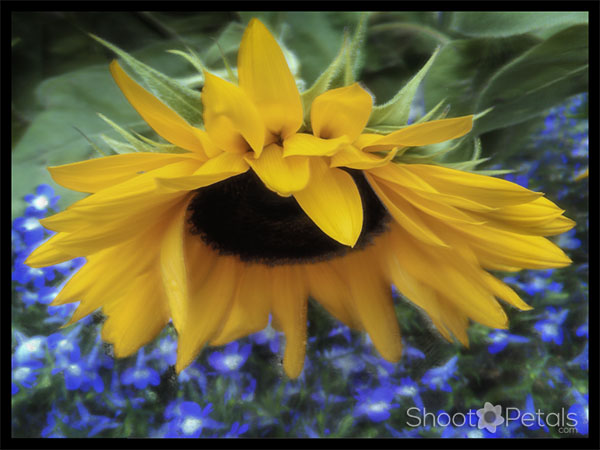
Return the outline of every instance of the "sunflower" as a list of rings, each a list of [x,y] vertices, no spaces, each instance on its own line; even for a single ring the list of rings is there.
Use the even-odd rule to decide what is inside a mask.
[[[572,261],[555,245],[544,237],[568,231],[574,225],[556,205],[539,194],[504,180],[436,165],[401,162],[406,149],[439,143],[466,135],[472,128],[473,115],[408,125],[386,135],[364,132],[374,104],[371,94],[357,83],[326,91],[314,98],[307,115],[294,78],[275,39],[256,18],[246,27],[238,55],[238,85],[205,71],[202,98],[204,129],[194,126],[131,79],[115,60],[109,65],[112,75],[127,99],[154,131],[179,149],[177,153],[135,153],[115,155],[49,168],[53,179],[63,187],[92,194],[63,211],[42,221],[46,228],[59,232],[29,255],[27,262],[32,268],[51,265],[84,255],[88,262],[67,282],[52,304],[81,301],[69,324],[100,308],[106,316],[101,338],[113,344],[116,357],[129,356],[154,338],[171,320],[178,335],[176,372],[189,365],[205,345],[219,346],[265,328],[270,320],[286,337],[283,369],[292,378],[300,375],[305,357],[307,303],[309,295],[350,328],[367,331],[380,355],[393,363],[401,357],[402,345],[391,292],[392,285],[428,315],[443,337],[466,344],[469,319],[494,328],[508,328],[507,316],[496,297],[521,310],[530,309],[511,288],[487,272],[565,267]]]

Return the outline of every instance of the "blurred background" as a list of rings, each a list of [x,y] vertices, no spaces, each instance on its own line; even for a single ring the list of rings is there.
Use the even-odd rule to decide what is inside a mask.
[[[378,357],[368,338],[339,324],[311,302],[307,359],[301,378],[292,381],[282,375],[280,334],[270,328],[226,347],[208,349],[178,377],[173,372],[177,337],[171,326],[133,357],[116,361],[98,336],[102,319],[100,312],[61,330],[75,306],[47,307],[67,278],[85,262],[79,259],[42,269],[29,269],[22,260],[50,234],[39,225],[39,219],[65,208],[81,195],[54,185],[45,168],[50,165],[64,164],[109,153],[111,140],[120,137],[98,112],[127,130],[154,137],[109,76],[108,65],[115,55],[88,35],[95,34],[192,89],[201,90],[202,80],[193,64],[167,50],[193,50],[211,72],[225,72],[224,59],[233,66],[244,27],[253,16],[265,22],[286,49],[286,56],[301,88],[310,86],[338,53],[345,34],[354,32],[362,14],[354,12],[220,12],[186,13],[122,12],[116,13],[12,12],[12,337],[12,437],[579,437],[588,435],[588,181],[584,174],[588,164],[588,29],[586,12],[539,13],[407,12],[369,13],[357,77],[375,96],[377,105],[387,101],[421,69],[438,46],[440,51],[420,87],[410,115],[413,121],[444,99],[449,118],[493,109],[477,120],[473,132],[482,142],[480,169],[512,169],[504,178],[545,194],[578,223],[576,228],[553,239],[574,261],[565,269],[499,274],[535,309],[521,313],[507,307],[511,328],[503,332],[472,324],[469,349],[445,342],[416,308],[397,296],[397,311],[406,348],[401,363],[391,365]],[[468,425],[469,417],[487,402],[511,409],[516,420],[506,420],[495,432]],[[473,146],[461,146],[446,156],[448,162],[471,159]],[[524,426],[515,415],[543,411],[535,426]],[[424,411],[433,413],[428,422],[421,421]],[[569,412],[577,418],[576,424],[566,419]]]

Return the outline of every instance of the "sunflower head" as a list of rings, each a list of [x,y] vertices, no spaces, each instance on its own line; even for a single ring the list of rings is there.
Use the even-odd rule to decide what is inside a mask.
[[[512,289],[486,271],[560,267],[571,263],[567,256],[544,236],[561,233],[574,226],[561,209],[541,195],[504,180],[433,164],[414,163],[428,160],[424,147],[464,136],[472,129],[473,116],[398,124],[388,134],[366,126],[386,109],[373,106],[373,96],[357,82],[328,90],[322,79],[301,95],[277,41],[256,18],[247,25],[238,54],[236,84],[205,71],[201,97],[203,123],[191,123],[130,78],[115,60],[109,67],[117,85],[148,125],[176,149],[175,153],[141,152],[118,155],[49,168],[54,180],[65,187],[92,194],[64,211],[42,221],[45,227],[59,232],[26,259],[31,267],[42,267],[84,255],[88,262],[64,287],[52,304],[82,301],[70,323],[101,307],[107,318],[102,331],[103,340],[113,343],[116,356],[128,356],[153,339],[170,320],[178,333],[177,372],[188,366],[205,345],[222,345],[266,327],[271,316],[274,326],[286,334],[284,369],[291,378],[301,373],[305,355],[307,301],[310,296],[346,325],[369,333],[377,350],[390,362],[401,357],[401,341],[391,293],[391,284],[428,315],[443,337],[467,344],[466,329],[470,319],[498,329],[508,327],[506,315],[496,297],[520,309],[529,308]]]

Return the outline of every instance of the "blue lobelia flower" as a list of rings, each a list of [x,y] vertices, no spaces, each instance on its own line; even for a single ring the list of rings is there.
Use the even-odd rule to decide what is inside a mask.
[[[253,342],[259,345],[268,345],[271,351],[276,354],[279,353],[280,345],[281,338],[282,334],[274,329],[271,325],[271,318],[267,327],[259,332],[253,334],[249,337],[253,340]]]
[[[43,240],[46,235],[47,231],[40,223],[39,218],[30,216],[22,216],[14,219],[12,226],[20,235],[26,246],[31,247],[36,246]],[[32,248],[28,250],[34,250]]]
[[[25,364],[34,360],[39,360],[44,358],[46,350],[46,338],[42,336],[35,336],[28,338],[18,331],[14,331],[14,335],[18,343],[13,355],[16,364],[20,365]]]
[[[208,380],[206,375],[205,370],[199,363],[195,362],[180,372],[178,376],[178,383],[188,383],[192,382],[196,384],[200,389],[203,395],[206,395],[206,392]]]
[[[72,423],[73,428],[82,430],[85,429],[89,429],[87,436],[92,437],[104,430],[118,427],[121,424],[106,416],[90,414],[81,401],[76,404],[80,419],[77,421]]]
[[[53,281],[55,277],[53,267],[41,268],[31,268],[23,263],[27,256],[28,255],[24,254],[15,259],[14,265],[14,269],[12,273],[12,279],[22,285],[26,285],[31,282],[32,282],[36,289],[40,289],[45,286],[46,281]]]
[[[323,351],[324,360],[330,361],[333,366],[341,372],[342,378],[346,379],[355,373],[362,371],[365,367],[365,363],[363,359],[354,353],[353,348],[349,347],[343,347],[335,345],[329,349]]]
[[[560,246],[563,249],[568,249],[573,250],[579,248],[581,245],[581,239],[574,237],[577,231],[575,227],[567,232],[559,235],[556,241],[556,245]]]
[[[579,434],[583,435],[587,435],[589,431],[589,394],[582,394],[575,389],[571,391],[575,401],[569,408],[567,417],[573,419],[577,422],[574,426]]]
[[[351,332],[350,328],[343,324],[339,324],[336,326],[329,332],[328,337],[339,336],[339,335],[343,336],[345,340],[349,343],[352,341]]]
[[[158,341],[157,345],[152,350],[148,356],[148,358],[157,364],[159,373],[163,374],[170,366],[174,366],[176,361],[177,342],[171,335],[166,335]]]
[[[529,338],[508,333],[502,330],[494,330],[488,335],[487,340],[491,343],[488,348],[488,352],[491,354],[495,354],[503,350],[510,343],[525,343],[529,342]]]
[[[75,327],[65,335],[59,332],[48,336],[47,340],[48,348],[53,352],[55,360],[60,364],[68,363],[70,361],[79,361],[81,354],[77,339],[80,329],[79,327]]]
[[[41,436],[45,438],[65,438],[65,436],[61,429],[61,424],[67,425],[71,421],[68,415],[63,413],[57,408],[56,404],[52,403],[51,409],[48,413],[46,417],[46,425],[41,432]]]
[[[548,367],[546,371],[548,378],[547,383],[553,388],[555,388],[555,382],[562,385],[569,387],[572,385],[571,381],[565,376],[561,368],[556,366],[551,366],[553,367]]]
[[[387,420],[390,416],[390,410],[399,406],[398,404],[392,403],[395,394],[392,388],[388,386],[382,386],[372,390],[370,389],[360,389],[355,397],[357,401],[353,413],[354,417],[366,416],[370,420],[377,423]]]
[[[448,382],[452,378],[456,378],[457,362],[458,356],[454,356],[445,363],[444,365],[427,370],[421,379],[421,383],[432,390],[440,390],[451,393],[452,389]]]
[[[576,336],[581,337],[586,336],[584,337],[589,337],[589,322],[586,321],[586,323],[578,327],[576,331]]]
[[[182,402],[172,402],[167,408],[165,412],[165,418],[170,419],[169,424],[169,430],[166,437],[179,437],[196,438],[200,437],[204,428],[213,429],[221,428],[224,425],[212,419],[209,415],[212,410],[212,403],[207,404],[203,409],[195,402],[184,401]]]
[[[568,314],[568,309],[557,309],[553,307],[547,307],[543,319],[535,323],[534,327],[538,332],[544,342],[553,342],[558,345],[562,345],[564,334],[561,326]]]
[[[252,348],[251,344],[246,344],[240,348],[239,342],[236,341],[226,346],[222,353],[217,351],[212,353],[208,356],[208,363],[216,370],[222,374],[229,374],[233,372],[237,372],[246,362],[250,354]]]
[[[29,205],[25,211],[26,216],[43,217],[48,213],[48,209],[56,209],[56,204],[60,197],[54,195],[54,189],[50,186],[46,184],[42,184],[36,187],[36,194],[28,194],[23,198]]]
[[[424,410],[424,405],[422,400],[420,396],[419,387],[417,383],[409,377],[404,377],[399,380],[398,384],[391,387],[397,397],[406,398],[412,399],[414,403],[420,410]]]
[[[125,370],[121,377],[121,381],[123,385],[133,385],[138,389],[144,389],[149,385],[158,386],[160,382],[160,374],[154,369],[146,366],[146,359],[144,355],[144,350],[143,348],[138,351],[136,363],[134,366]]]
[[[37,378],[39,374],[39,369],[43,368],[43,363],[41,361],[31,360],[19,364],[13,356],[12,361],[12,374],[11,395],[14,395],[20,391],[20,387],[30,389],[37,384]]]

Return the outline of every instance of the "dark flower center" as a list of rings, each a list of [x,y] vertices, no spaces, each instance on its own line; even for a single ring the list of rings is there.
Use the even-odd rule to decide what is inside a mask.
[[[343,255],[352,249],[339,243],[321,231],[300,207],[294,197],[281,197],[267,188],[252,170],[245,173],[197,190],[188,207],[189,215],[190,233],[199,235],[207,244],[220,253],[237,255],[244,261],[271,264],[298,263],[324,260]],[[371,188],[361,172],[357,170],[345,169],[353,178],[357,186],[361,197],[364,217],[362,231],[354,249],[360,249],[369,244],[374,236],[384,231],[388,216],[387,211]]]

